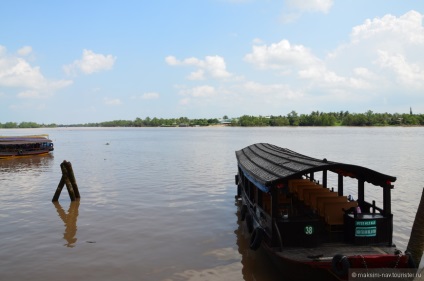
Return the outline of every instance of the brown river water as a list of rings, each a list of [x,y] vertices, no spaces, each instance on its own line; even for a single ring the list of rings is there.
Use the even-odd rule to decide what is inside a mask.
[[[364,166],[397,177],[392,195],[392,210],[394,214],[394,242],[400,250],[405,250],[424,184],[421,178],[424,173],[424,128],[311,128],[238,128],[214,127],[207,128],[72,128],[0,130],[0,135],[49,134],[55,145],[55,151],[48,156],[0,160],[0,280],[88,280],[207,281],[223,280],[270,281],[282,280],[277,269],[263,252],[249,250],[243,227],[239,223],[234,197],[237,190],[233,180],[237,170],[235,151],[253,143],[266,142],[290,149],[309,156]],[[71,161],[81,195],[81,202],[71,202],[65,187],[57,204],[50,202],[61,178],[60,163],[64,160]],[[378,199],[383,196],[380,188],[370,186],[365,195]]]

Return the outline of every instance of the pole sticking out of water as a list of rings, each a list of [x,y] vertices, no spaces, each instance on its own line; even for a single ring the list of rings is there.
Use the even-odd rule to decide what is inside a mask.
[[[74,174],[71,163],[65,160],[60,164],[60,165],[62,173],[62,176],[60,181],[53,198],[52,201],[53,202],[59,201],[58,200],[61,192],[64,186],[65,185],[66,185],[71,201],[75,201],[80,199],[80,195],[77,183]]]
[[[423,191],[419,206],[416,215],[412,229],[410,239],[407,246],[407,252],[409,252],[414,262],[416,267],[418,268],[423,254],[424,248],[424,187]]]

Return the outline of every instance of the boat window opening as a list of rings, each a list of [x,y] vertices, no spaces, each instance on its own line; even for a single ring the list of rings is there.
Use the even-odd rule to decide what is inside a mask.
[[[366,182],[365,185],[365,201],[371,205],[369,206],[373,206],[373,200],[375,203],[374,205],[378,208],[383,208],[384,204],[383,203],[383,188],[378,187],[374,186],[373,185]],[[372,213],[375,210],[371,210]],[[377,209],[376,212],[377,213],[378,213]]]
[[[247,194],[250,201],[253,205],[256,202],[255,197],[256,197],[255,190],[256,188],[253,183],[251,183],[246,177],[246,183],[247,181],[246,188]]]
[[[358,200],[358,180],[353,178],[347,177],[343,177],[343,194],[344,196],[348,196],[350,195],[355,199],[353,200]]]
[[[285,219],[293,215],[293,210],[292,199],[293,195],[287,192],[287,189],[278,189],[277,192],[278,200],[277,198],[278,209],[278,213],[281,217]]]
[[[272,205],[271,195],[268,193],[263,192],[258,189],[258,204],[266,213],[271,215]]]
[[[327,174],[327,188],[328,188],[335,192],[338,192],[339,188],[338,187],[338,174],[330,171],[328,171]]]

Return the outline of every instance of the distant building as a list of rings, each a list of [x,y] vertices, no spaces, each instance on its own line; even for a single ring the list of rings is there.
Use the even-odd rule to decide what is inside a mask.
[[[218,119],[220,124],[225,125],[231,125],[232,121],[232,120],[231,118],[225,119],[221,118],[219,119]]]

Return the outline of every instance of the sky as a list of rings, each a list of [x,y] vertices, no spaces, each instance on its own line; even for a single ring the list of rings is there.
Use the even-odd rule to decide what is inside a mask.
[[[424,113],[424,1],[386,0],[198,0],[113,1],[109,0],[40,1],[15,0],[1,2],[0,11],[0,122],[33,122],[48,124],[73,124],[142,118],[205,118],[238,117],[244,115],[286,115],[293,110],[300,114],[309,114],[313,111],[363,113],[367,111],[395,113]]]

